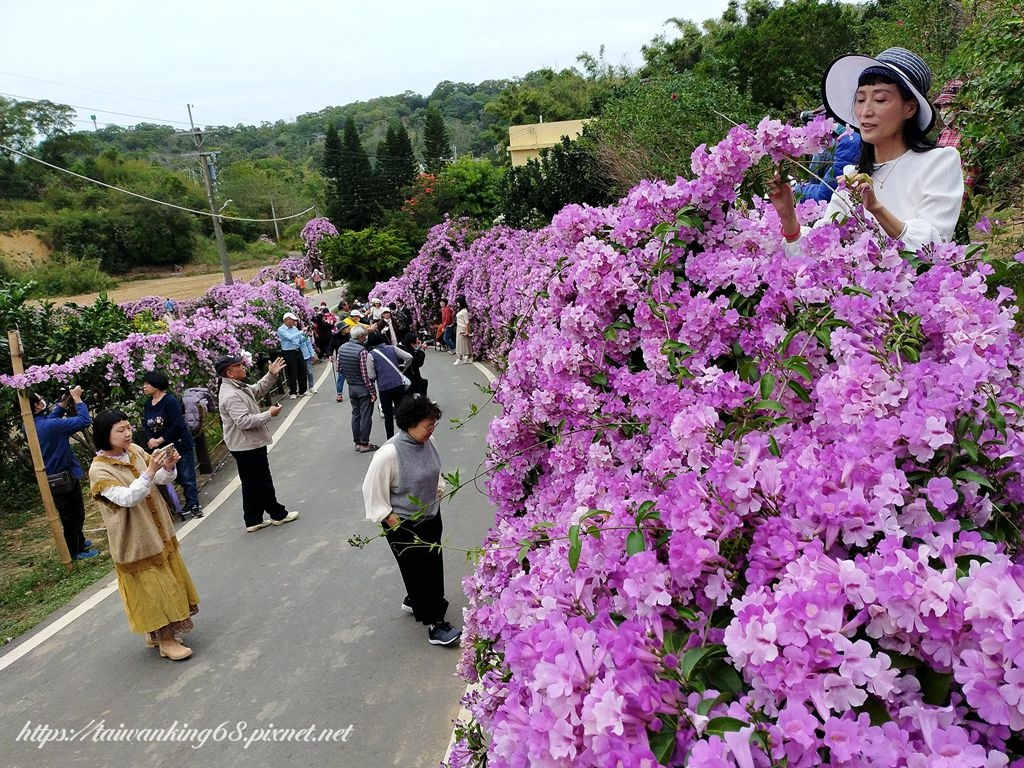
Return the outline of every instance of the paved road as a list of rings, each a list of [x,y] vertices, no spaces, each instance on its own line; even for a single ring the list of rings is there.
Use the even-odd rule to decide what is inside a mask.
[[[103,583],[13,645],[0,661],[0,765],[7,766],[271,766],[434,766],[444,755],[464,685],[454,674],[460,651],[427,645],[425,629],[399,609],[404,594],[396,564],[382,539],[358,550],[345,542],[354,532],[371,536],[375,529],[364,521],[359,486],[369,457],[353,453],[347,403],[335,404],[330,370],[318,365],[319,395],[285,403],[270,461],[281,500],[303,514],[294,524],[245,533],[232,461],[204,493],[204,504],[224,501],[205,518],[183,526],[182,551],[203,600],[190,641],[195,657],[177,664],[163,659],[128,630],[119,597]],[[335,729],[337,742],[216,741],[213,734],[197,749],[198,737],[162,743],[95,742],[96,729],[84,740],[39,746],[26,740],[38,723],[50,728],[81,729],[93,722],[110,729],[167,728],[216,729],[247,739],[260,736],[258,728]],[[487,383],[484,371],[476,366],[452,367],[450,355],[430,351],[424,373],[431,379],[430,392],[448,417],[466,416],[471,402],[483,406],[486,399],[474,385]],[[483,455],[491,406],[461,429],[439,429],[436,435],[446,471],[459,468],[464,479],[475,474]],[[447,541],[454,546],[476,546],[494,517],[481,492],[468,486],[443,510]],[[450,617],[457,624],[466,603],[459,584],[472,566],[455,552],[445,555]],[[83,613],[5,668],[5,656],[19,653],[79,611]],[[382,420],[375,418],[373,439],[384,438]]]

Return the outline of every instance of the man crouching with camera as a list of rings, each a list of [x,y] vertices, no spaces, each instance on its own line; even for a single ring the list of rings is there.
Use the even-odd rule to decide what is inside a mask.
[[[100,551],[92,548],[92,542],[84,537],[83,530],[85,511],[80,482],[84,472],[72,450],[69,441],[71,435],[90,426],[92,422],[88,407],[82,400],[82,388],[76,385],[48,412],[45,400],[34,392],[28,395],[34,418],[35,426],[52,496],[60,518],[69,552],[74,559],[85,559],[97,556]],[[73,406],[75,415],[67,415]]]

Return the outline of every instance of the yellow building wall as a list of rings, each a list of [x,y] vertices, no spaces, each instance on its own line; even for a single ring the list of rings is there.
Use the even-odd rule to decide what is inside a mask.
[[[587,119],[509,126],[509,153],[513,167],[524,165],[530,158],[538,158],[541,149],[551,147],[560,142],[562,136],[568,136],[572,141],[579,136]]]

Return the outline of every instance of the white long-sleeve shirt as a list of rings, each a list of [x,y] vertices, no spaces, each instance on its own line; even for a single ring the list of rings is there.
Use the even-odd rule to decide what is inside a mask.
[[[906,224],[902,239],[906,249],[916,251],[930,242],[947,242],[951,239],[961,211],[964,192],[964,179],[959,152],[953,147],[941,147],[925,152],[909,151],[895,160],[876,166],[871,176],[876,197],[894,216]],[[850,215],[855,208],[846,190],[836,190],[822,217],[813,226],[818,227],[831,222],[838,214],[840,218]],[[792,255],[798,254],[800,240],[810,230],[803,226],[800,239],[785,244],[786,253]],[[853,166],[847,166],[844,172],[848,175],[857,172]],[[874,222],[872,215],[865,211],[865,215]]]
[[[164,485],[173,481],[176,477],[176,469],[169,471],[161,467],[153,478],[149,478],[144,474],[137,478],[128,486],[114,486],[106,488],[100,492],[102,496],[118,506],[129,508],[137,504],[149,494],[154,484]]]
[[[379,448],[372,458],[362,485],[366,518],[370,522],[379,524],[392,513],[391,496],[392,490],[398,487],[400,479],[398,454],[394,445],[389,442]],[[446,492],[446,484],[439,477],[437,494],[439,499]]]

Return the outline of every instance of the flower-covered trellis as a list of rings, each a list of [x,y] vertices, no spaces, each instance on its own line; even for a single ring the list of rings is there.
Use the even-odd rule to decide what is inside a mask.
[[[1024,566],[1019,565],[1024,439],[1024,356],[1011,291],[986,284],[990,269],[975,249],[943,244],[909,256],[859,217],[814,229],[797,257],[784,254],[775,211],[761,200],[737,194],[755,164],[814,152],[832,128],[826,120],[799,129],[766,120],[755,129],[735,128],[718,147],[694,152],[692,180],[642,183],[617,205],[602,209],[569,206],[539,233],[492,231],[445,255],[455,291],[468,296],[478,332],[508,355],[495,389],[501,413],[490,426],[490,493],[498,515],[471,578],[460,673],[478,684],[465,701],[473,720],[460,726],[451,766],[908,766],[1004,766],[1021,758],[1024,720]],[[809,222],[821,207],[804,203],[798,213]]]

